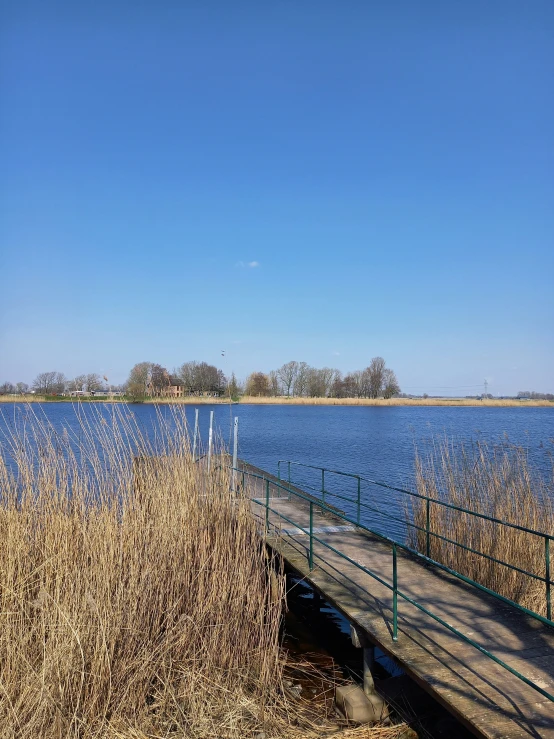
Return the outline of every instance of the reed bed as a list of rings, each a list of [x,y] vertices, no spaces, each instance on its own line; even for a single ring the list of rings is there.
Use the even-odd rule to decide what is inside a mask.
[[[293,397],[273,397],[241,396],[240,404],[291,405],[361,406],[442,406],[487,407],[554,407],[554,403],[547,400],[538,400],[520,401],[516,399],[487,399],[482,401],[477,399],[459,398],[392,398],[388,399],[380,398],[373,399],[369,398],[329,398],[325,397],[317,398]]]
[[[318,715],[306,701],[292,700],[283,687],[285,660],[279,636],[284,601],[284,580],[279,565],[267,554],[246,499],[230,492],[227,471],[216,457],[211,472],[191,458],[188,429],[182,411],[159,414],[155,438],[147,440],[129,409],[115,405],[77,414],[79,425],[60,433],[29,406],[0,441],[0,731],[1,739],[121,739],[287,737],[319,736],[334,725],[328,711]],[[402,727],[378,727],[365,736],[390,738],[403,732]]]
[[[424,458],[418,455],[416,462],[417,490],[421,495],[543,533],[554,534],[554,467],[546,476],[533,474],[525,450],[518,447],[492,447],[483,441],[457,448],[445,441],[434,446]],[[430,531],[474,550],[544,578],[546,574],[545,543],[544,538],[446,507],[430,503]],[[541,615],[546,616],[546,592],[545,583],[455,545],[430,536],[430,557]],[[419,526],[419,530],[409,527],[409,543],[424,554],[426,549],[426,501],[414,498],[407,512],[408,520]]]
[[[464,398],[393,398],[389,399],[379,398],[375,399],[365,398],[331,398],[325,397],[313,398],[280,396],[276,397],[242,396],[239,401],[230,401],[245,404],[272,405],[314,405],[337,406],[413,406],[422,407],[426,406],[469,407],[547,407],[554,408],[554,402],[546,400],[488,399],[483,400]],[[148,398],[139,402],[158,405],[185,405],[230,404],[229,396],[214,398],[203,396],[188,396],[181,398]],[[19,397],[9,396],[0,396],[0,403],[43,402],[76,402],[73,398],[45,398],[41,396],[28,395]],[[80,402],[108,403],[133,403],[127,398],[107,398],[99,397],[86,399]]]

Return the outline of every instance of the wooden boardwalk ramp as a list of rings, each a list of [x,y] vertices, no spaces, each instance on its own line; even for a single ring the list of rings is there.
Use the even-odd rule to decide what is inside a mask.
[[[314,504],[312,508],[312,570],[309,564],[310,495],[288,495],[275,477],[242,462],[245,489],[252,500],[252,509],[267,534],[268,543],[304,578],[355,625],[477,736],[489,739],[512,738],[554,738],[554,703],[423,611],[398,596],[398,641],[393,641],[393,597],[391,589],[353,564],[361,564],[389,585],[393,583],[392,545]],[[554,629],[515,608],[406,552],[397,550],[397,586],[399,592],[415,601],[520,673],[548,693],[554,695]]]

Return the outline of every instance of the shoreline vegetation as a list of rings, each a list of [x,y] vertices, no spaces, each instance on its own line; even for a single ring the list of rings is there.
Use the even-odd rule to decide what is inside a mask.
[[[270,397],[243,396],[238,399],[232,399],[228,397],[190,396],[178,398],[168,397],[147,398],[138,400],[122,397],[71,397],[45,396],[34,394],[26,394],[21,396],[7,395],[0,395],[0,403],[26,403],[33,402],[44,403],[59,402],[76,404],[81,403],[112,403],[125,404],[142,403],[152,405],[192,405],[217,404],[272,405],[337,406],[416,407],[436,406],[461,407],[554,407],[554,402],[549,400],[508,398],[447,398],[367,398],[289,397],[284,396]]]
[[[160,416],[155,444],[144,438],[133,414],[117,407],[110,419],[99,411],[96,419],[79,420],[79,428],[58,433],[46,422],[33,418],[10,430],[0,443],[0,606],[4,617],[0,634],[1,681],[0,726],[15,728],[9,736],[90,739],[203,738],[239,739],[264,736],[273,739],[303,739],[325,735],[398,739],[407,725],[348,728],[334,716],[334,687],[344,679],[328,677],[305,659],[301,666],[319,685],[310,699],[287,689],[286,671],[299,665],[280,644],[285,601],[285,580],[281,562],[265,547],[247,497],[231,491],[226,457],[222,451],[210,471],[193,459],[185,414],[175,408],[170,424]]]

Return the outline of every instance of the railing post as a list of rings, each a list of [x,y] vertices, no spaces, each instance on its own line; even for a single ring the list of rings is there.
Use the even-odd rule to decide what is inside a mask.
[[[195,408],[195,422],[194,426],[193,445],[193,462],[196,462],[196,455],[198,436],[199,414],[199,410]]]
[[[207,468],[209,474],[211,467],[211,462],[213,443],[213,427],[214,411],[210,411],[209,435],[208,442],[208,449]]]
[[[393,637],[393,641],[397,642],[398,636],[398,606],[397,599],[398,601],[397,590],[397,550],[396,543],[393,543],[392,547],[393,553]]]
[[[361,480],[359,476],[358,475],[357,482],[357,523],[360,524],[360,516],[361,496]]]
[[[321,483],[322,487],[321,491],[322,493],[322,501],[324,504],[325,500],[325,481],[324,474],[325,476],[325,471],[323,468],[321,471],[322,475],[322,479]]]
[[[291,464],[289,460],[288,463],[288,484],[290,489],[291,479],[291,471],[290,473]],[[289,489],[288,496],[288,500],[291,500],[291,494]]]
[[[233,459],[232,482],[232,488],[233,492],[236,492],[236,471],[237,465],[238,443],[238,424],[239,420],[238,417],[235,417],[234,422],[234,428],[233,451]]]
[[[270,532],[269,531],[269,506],[270,488],[270,484],[268,479],[267,478],[265,482],[266,484],[266,533]]]
[[[313,502],[310,502],[309,507],[309,554],[308,558],[309,568],[311,572],[313,569]]]
[[[426,556],[430,559],[430,501],[427,497],[426,504]]]
[[[550,538],[547,536],[545,536],[545,567],[546,589],[546,601],[547,617],[550,621],[552,618],[551,595],[551,581],[550,558]]]
[[[278,464],[278,479],[280,482],[281,478],[281,474],[280,467],[281,462],[279,459]]]

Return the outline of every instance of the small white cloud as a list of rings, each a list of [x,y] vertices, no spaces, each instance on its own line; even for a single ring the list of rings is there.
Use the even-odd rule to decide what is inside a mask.
[[[256,268],[260,266],[260,263],[256,261],[252,261],[248,263],[248,267],[252,268]]]
[[[334,351],[333,354],[333,356],[340,356],[340,352],[336,351]]]

